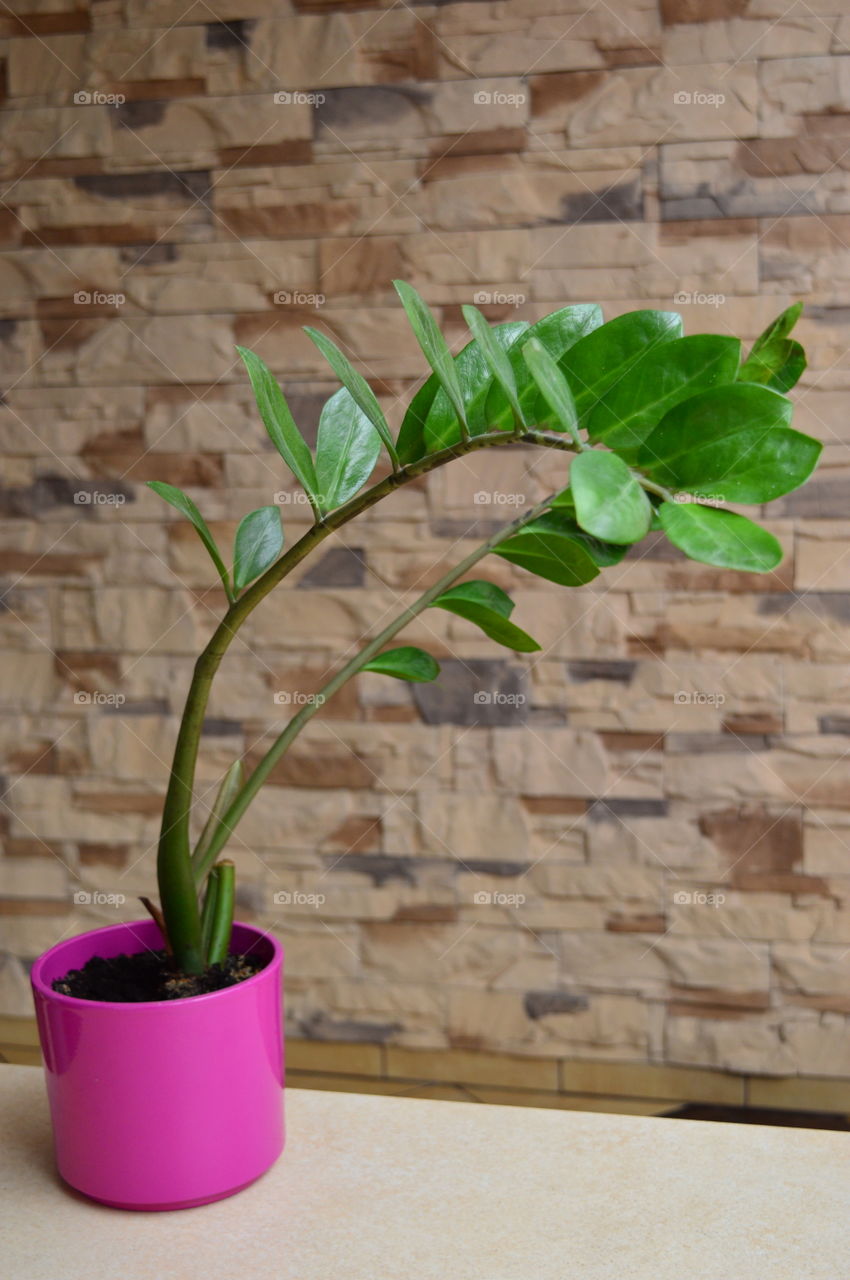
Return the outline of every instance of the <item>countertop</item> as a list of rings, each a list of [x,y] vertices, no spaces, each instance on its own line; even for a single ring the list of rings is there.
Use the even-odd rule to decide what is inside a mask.
[[[54,1173],[46,1099],[40,1068],[0,1067],[0,1197],[2,1274],[6,1280],[673,1280],[850,1280],[850,1134],[836,1132],[508,1107],[293,1089],[287,1091],[288,1146],[276,1167],[241,1195],[203,1208],[167,1213],[137,1213],[101,1208],[65,1188]]]

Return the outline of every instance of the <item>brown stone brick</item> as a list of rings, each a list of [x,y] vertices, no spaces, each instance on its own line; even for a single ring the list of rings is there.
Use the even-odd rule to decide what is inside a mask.
[[[228,169],[243,166],[274,165],[298,165],[312,163],[312,142],[307,139],[293,139],[280,142],[251,146],[222,148],[218,154],[219,165]]]
[[[663,934],[668,926],[664,915],[656,914],[639,914],[629,915],[621,913],[617,913],[606,921],[605,926],[606,931],[614,933],[652,933]]]
[[[433,175],[444,161],[466,156],[487,156],[524,151],[527,144],[527,132],[523,127],[516,128],[503,128],[486,131],[476,131],[441,138],[432,143],[427,160],[424,165],[423,175]]]
[[[661,0],[661,12],[663,24],[667,26],[684,23],[702,23],[715,22],[742,16],[748,8],[749,0]]]
[[[35,552],[10,551],[0,551],[0,573],[7,572],[24,575],[68,577],[86,577],[92,564],[97,562],[101,557],[84,557],[56,552],[43,554]]]
[[[355,201],[338,199],[243,208],[235,207],[224,209],[220,216],[222,221],[233,234],[271,239],[298,236],[313,238],[319,235],[331,235],[345,233],[358,216],[358,206]]]
[[[88,792],[74,794],[74,806],[78,809],[101,814],[115,814],[126,813],[144,815],[153,815],[161,813],[164,796],[152,793],[107,792],[99,793]]]
[[[764,713],[743,713],[731,714],[724,719],[722,726],[723,732],[739,735],[761,735],[780,734],[783,729],[783,719],[780,713],[762,712]]]
[[[802,874],[767,873],[763,874],[735,870],[733,883],[735,888],[745,891],[808,895],[809,894],[827,897],[833,896],[828,882],[819,877]]]
[[[665,738],[663,733],[647,733],[616,731],[604,731],[599,733],[599,738],[606,750],[614,752],[629,751],[645,752],[650,751],[660,751],[664,749]]]
[[[7,858],[52,857],[64,862],[64,855],[61,849],[36,837],[7,837],[3,843],[3,852]]]
[[[573,103],[590,94],[603,83],[605,77],[602,71],[574,71],[534,76],[530,78],[532,116],[543,115],[566,104]]]
[[[716,988],[700,987],[690,987],[671,983],[668,994],[676,1001],[691,1004],[705,1004],[716,1007],[750,1010],[762,1010],[770,1007],[770,993],[766,991],[734,991]]]
[[[392,288],[392,280],[405,274],[404,260],[398,238],[373,236],[352,241],[335,239],[319,242],[319,268],[322,290],[329,296],[335,297],[348,294],[384,293]]]
[[[348,853],[375,852],[380,850],[382,841],[382,824],[379,818],[352,816],[328,835],[322,842],[323,851],[335,849]]]
[[[126,845],[101,843],[79,843],[78,848],[80,865],[104,865],[121,868],[127,865],[130,846]]]
[[[91,17],[88,9],[71,9],[57,12],[28,12],[20,17],[9,13],[0,18],[0,36],[21,37],[88,32],[91,25]]]
[[[146,81],[115,81],[108,86],[108,92],[123,95],[128,101],[146,99],[170,99],[203,95],[206,89],[206,81],[201,78],[185,78],[181,79],[157,79]]]
[[[296,747],[290,749],[274,767],[268,777],[269,785],[314,788],[339,788],[362,789],[372,787],[375,781],[373,773],[359,757],[340,749],[327,749],[315,743],[309,750],[300,750]],[[262,757],[258,754],[248,754],[248,769],[253,769]]]
[[[699,820],[700,829],[728,859],[739,874],[793,873],[802,862],[803,851],[801,819],[799,813],[770,814],[762,805],[751,808],[744,807],[705,814]]]
[[[67,903],[61,899],[46,899],[4,898],[0,897],[0,916],[64,916],[68,909]]]
[[[588,801],[582,798],[563,796],[521,796],[522,804],[530,813],[545,814],[584,814],[588,806]]]

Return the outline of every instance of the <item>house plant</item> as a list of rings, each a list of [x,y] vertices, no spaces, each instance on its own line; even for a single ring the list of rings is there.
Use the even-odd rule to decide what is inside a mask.
[[[158,858],[159,907],[146,901],[152,920],[97,931],[58,945],[37,962],[33,975],[61,1172],[72,1185],[107,1203],[146,1208],[187,1206],[230,1194],[264,1171],[281,1150],[279,945],[246,925],[234,925],[234,867],[222,854],[229,836],[273,768],[307,722],[351,677],[364,670],[416,682],[439,676],[436,660],[418,647],[392,644],[405,625],[429,607],[449,610],[517,653],[540,648],[511,618],[513,603],[503,590],[472,573],[490,553],[564,587],[586,584],[654,530],[696,561],[746,571],[769,571],[783,556],[774,536],[723,503],[763,504],[801,485],[813,471],[821,445],[791,428],[790,391],[805,367],[804,351],[789,335],[802,306],[789,307],[762,334],[743,363],[739,339],[707,333],[684,338],[679,314],[647,309],[605,322],[598,305],[569,306],[537,322],[490,326],[474,307],[462,308],[473,340],[454,358],[426,305],[411,285],[396,282],[401,302],[432,373],[415,395],[395,438],[371,389],[327,335],[306,330],[342,384],[322,409],[315,457],[299,431],[276,379],[256,354],[241,350],[263,422],[277,450],[304,490],[315,523],[286,551],[278,506],[266,506],[245,516],[236,532],[231,570],[192,499],[166,482],[150,482],[153,489],[192,522],[210,555],[229,602],[224,616],[195,665],[174,754],[163,812]],[[473,451],[518,443],[563,451],[573,456],[562,486],[480,545],[369,640],[286,725],[248,777],[238,759],[229,768],[193,848],[194,777],[205,712],[216,671],[240,626],[265,597],[330,534],[408,482]],[[126,1003],[69,985],[71,977],[130,951],[145,965],[160,947],[168,954],[155,957],[168,998]],[[391,468],[386,477],[368,485],[383,449]],[[87,1134],[99,1128],[99,1147]]]

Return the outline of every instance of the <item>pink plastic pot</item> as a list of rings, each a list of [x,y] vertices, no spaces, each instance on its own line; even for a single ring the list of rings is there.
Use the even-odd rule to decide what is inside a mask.
[[[160,932],[151,920],[107,927],[61,942],[43,955],[33,967],[32,980],[50,1104],[58,1169],[65,1181],[89,1197],[115,1207],[144,1210],[188,1208],[232,1195],[262,1175],[280,1155],[284,1142],[283,1103],[282,948],[277,941],[251,926],[234,924],[232,951],[249,953],[266,961],[265,967],[247,981],[211,994],[173,1001],[130,1004],[81,1000],[52,991],[52,982],[96,955],[105,957],[163,946]]]

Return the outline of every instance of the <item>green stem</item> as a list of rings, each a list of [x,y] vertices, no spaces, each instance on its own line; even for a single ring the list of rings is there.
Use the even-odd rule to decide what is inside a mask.
[[[235,898],[235,867],[232,861],[222,861],[213,869],[217,874],[217,891],[212,909],[206,953],[207,965],[223,964],[228,954],[233,925]]]
[[[213,867],[207,879],[206,888],[201,915],[201,924],[202,946],[204,965],[206,965],[209,950],[219,891],[220,873],[218,867]]]

